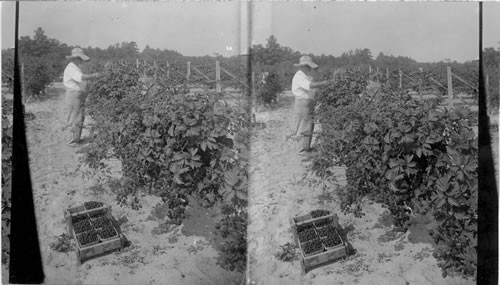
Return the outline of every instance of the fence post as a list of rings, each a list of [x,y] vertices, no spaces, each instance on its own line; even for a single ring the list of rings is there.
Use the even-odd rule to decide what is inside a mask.
[[[157,80],[157,72],[158,68],[157,63],[158,62],[154,61],[154,79]]]
[[[388,82],[389,80],[389,70],[387,66],[386,71],[386,76]]]
[[[21,87],[22,87],[21,91],[23,104],[27,103],[26,102],[26,96],[27,98],[26,90],[25,73],[25,66],[23,62],[21,65]]]
[[[221,93],[222,92],[221,87],[221,80],[220,61],[218,60],[216,60],[216,91],[217,93]]]
[[[402,72],[403,71],[399,70],[399,88],[402,89]]]
[[[369,66],[369,74],[373,73],[372,72],[372,68],[370,64]]]
[[[489,86],[489,74],[487,74],[486,77],[485,83],[486,91],[488,94]]]
[[[136,62],[136,69],[139,69],[139,60],[137,57]]]
[[[167,60],[166,64],[167,70],[167,75],[166,73],[167,79],[170,79],[170,66]]]
[[[423,99],[422,89],[423,79],[422,80],[423,72],[423,68],[421,68],[423,67],[419,68],[420,73],[419,84],[419,88],[418,86],[419,90],[418,90],[420,97],[421,102]]]
[[[251,90],[252,98],[256,97],[255,96],[255,72],[252,72],[251,76],[252,92]]]
[[[191,63],[189,60],[187,63],[187,70],[186,77],[186,81],[189,81],[191,74]]]
[[[452,106],[453,93],[452,82],[452,76],[451,67],[449,66],[447,66],[447,74],[448,92],[448,104],[451,109]]]

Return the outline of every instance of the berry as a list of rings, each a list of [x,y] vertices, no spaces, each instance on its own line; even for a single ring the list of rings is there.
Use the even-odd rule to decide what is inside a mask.
[[[117,234],[116,230],[111,226],[107,226],[98,231],[99,236],[103,239],[106,239],[111,238],[116,236]]]
[[[74,224],[73,223],[73,228],[75,233],[80,233],[85,232],[91,230],[92,230],[92,225],[91,225],[89,220],[84,220],[78,223]]]
[[[71,217],[72,224],[75,224],[85,220],[88,220],[89,219],[88,215],[84,214],[86,215],[82,215],[72,216]]]
[[[328,215],[331,213],[327,210],[313,210],[312,212],[311,210],[311,215],[314,219],[315,218]]]
[[[334,235],[336,234],[335,227],[331,226],[333,225],[330,225],[320,228],[317,229],[318,235],[321,237],[329,236],[330,235]]]
[[[77,237],[78,240],[81,246],[82,246],[98,241],[98,239],[97,232],[93,230],[79,234]]]
[[[84,206],[86,210],[102,207],[103,205],[103,203],[102,202],[90,201],[89,202],[85,202],[84,205]]]
[[[112,226],[111,220],[107,217],[101,217],[92,221],[92,223],[95,229],[96,229],[108,226]]]
[[[315,230],[313,228],[309,228],[311,229],[308,229],[298,233],[298,237],[301,242],[305,242],[310,240],[317,239],[318,237]]]
[[[105,214],[105,211],[100,210],[102,211],[98,211],[90,213],[89,214],[90,218],[93,219],[97,219],[97,218],[105,216],[106,212]]]
[[[305,255],[309,254],[323,249],[323,245],[321,241],[318,239],[316,239],[309,242],[302,244],[302,248]]]

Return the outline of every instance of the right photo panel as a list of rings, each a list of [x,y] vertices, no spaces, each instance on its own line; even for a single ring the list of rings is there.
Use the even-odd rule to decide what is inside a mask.
[[[251,2],[250,7],[250,58],[252,66],[254,127],[251,140],[247,284],[477,284],[478,165],[479,45],[479,3],[357,3],[291,2]],[[483,24],[483,64],[486,78],[487,104],[496,161],[498,154],[498,119],[500,35],[500,4],[485,2]]]

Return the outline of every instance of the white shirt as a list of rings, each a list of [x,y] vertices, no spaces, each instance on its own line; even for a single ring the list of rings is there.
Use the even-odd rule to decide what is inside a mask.
[[[310,85],[312,81],[312,77],[306,75],[303,71],[299,70],[295,74],[292,80],[292,92],[296,98],[310,98],[309,94],[311,89]]]
[[[80,68],[72,62],[70,62],[67,66],[64,71],[63,79],[63,83],[66,88],[74,90],[83,91],[82,88],[81,83],[83,82],[82,77],[83,74]]]

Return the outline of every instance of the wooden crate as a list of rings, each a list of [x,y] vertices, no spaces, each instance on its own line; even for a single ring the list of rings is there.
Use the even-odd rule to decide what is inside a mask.
[[[331,220],[333,226],[338,227],[338,217],[336,214],[332,214],[315,218],[312,218],[311,214],[307,214],[302,216],[298,216],[290,219],[291,226],[295,244],[300,249],[301,255],[301,259],[302,270],[304,274],[311,270],[320,266],[325,265],[334,261],[340,258],[343,258],[347,256],[347,245],[340,235],[339,236],[342,242],[342,243],[336,246],[332,247],[324,247],[323,251],[315,254],[309,255],[305,255],[302,249],[298,236],[297,231],[297,227],[301,225],[313,224],[313,222],[320,220],[326,219],[326,218]]]
[[[66,222],[68,232],[74,239],[77,246],[76,252],[77,262],[78,266],[85,261],[93,257],[99,256],[113,251],[122,248],[124,244],[124,239],[122,234],[118,234],[115,238],[104,239],[100,239],[98,243],[87,246],[81,246],[76,237],[73,227],[71,217],[86,214],[90,214],[99,211],[105,211],[105,216],[112,219],[111,206],[105,206],[88,210],[85,210],[84,206],[82,205],[64,210],[64,214]],[[119,232],[115,227],[115,232],[120,233]]]

